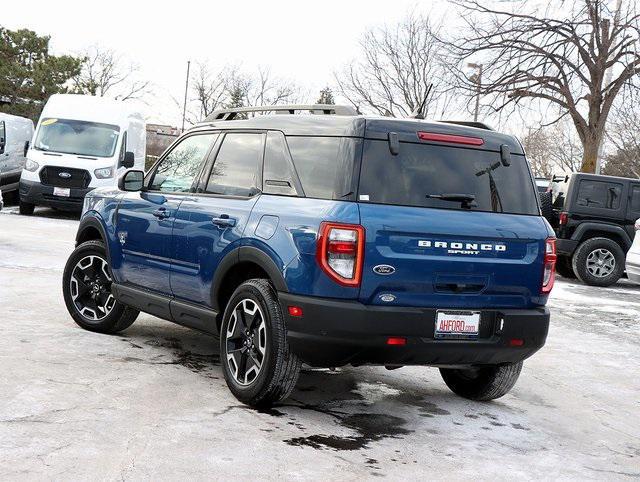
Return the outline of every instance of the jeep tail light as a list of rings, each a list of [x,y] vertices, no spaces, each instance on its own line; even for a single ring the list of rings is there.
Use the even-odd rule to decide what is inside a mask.
[[[566,212],[561,212],[559,216],[559,224],[562,225],[566,225],[568,221],[568,213]]]
[[[319,236],[317,243],[317,261],[325,273],[334,281],[344,286],[355,287],[360,285],[361,280],[365,237],[365,232],[363,226],[326,222],[320,224]]]
[[[542,294],[549,294],[553,288],[555,277],[555,267],[557,258],[556,251],[556,238],[547,238],[545,244],[545,248],[544,267],[541,291]]]

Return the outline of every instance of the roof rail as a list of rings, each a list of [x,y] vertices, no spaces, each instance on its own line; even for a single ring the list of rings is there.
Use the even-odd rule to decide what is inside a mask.
[[[239,114],[243,113],[266,112],[275,112],[279,114],[293,114],[297,111],[308,111],[314,114],[353,116],[358,115],[357,110],[350,106],[341,105],[319,104],[305,105],[301,104],[299,105],[278,105],[247,107],[240,107],[216,110],[205,119],[204,122],[223,121],[233,120]]]
[[[460,125],[472,127],[488,130],[494,130],[494,129],[484,123],[475,121],[467,121],[447,120],[442,120],[438,122]]]

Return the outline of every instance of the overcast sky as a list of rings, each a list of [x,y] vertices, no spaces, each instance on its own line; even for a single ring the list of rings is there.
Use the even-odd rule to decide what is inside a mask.
[[[334,83],[333,72],[356,56],[359,39],[368,28],[397,22],[411,10],[447,16],[447,7],[443,0],[327,0],[315,2],[289,0],[210,2],[181,1],[175,2],[151,2],[111,0],[107,2],[68,1],[58,2],[34,0],[27,3],[12,1],[5,2],[0,23],[8,29],[29,28],[41,35],[51,35],[51,49],[57,54],[81,52],[89,46],[96,45],[117,51],[140,65],[141,77],[152,81],[156,97],[147,99],[149,121],[180,124],[181,110],[171,98],[182,99],[187,59],[197,62],[208,61],[213,67],[237,63],[248,70],[259,66],[270,67],[272,75],[290,79],[310,90],[313,100],[321,88]]]

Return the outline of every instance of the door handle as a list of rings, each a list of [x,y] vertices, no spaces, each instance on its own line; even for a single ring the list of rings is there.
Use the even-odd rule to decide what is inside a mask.
[[[154,216],[160,219],[164,219],[169,217],[170,215],[170,213],[166,210],[167,209],[163,207],[158,209],[152,213],[153,215]]]
[[[232,218],[225,214],[223,214],[219,216],[221,217],[216,217],[212,218],[212,223],[218,226],[225,227],[234,227],[236,224],[236,219]]]

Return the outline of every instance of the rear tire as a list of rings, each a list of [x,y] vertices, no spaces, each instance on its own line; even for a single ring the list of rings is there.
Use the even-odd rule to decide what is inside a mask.
[[[595,237],[587,240],[580,244],[573,255],[572,264],[573,270],[580,281],[588,285],[606,287],[615,284],[622,276],[624,270],[625,260],[625,255],[623,250],[618,243],[608,238],[600,237]]]
[[[124,330],[133,324],[140,312],[113,299],[110,289],[112,274],[108,265],[105,246],[101,241],[92,240],[81,244],[74,250],[67,261],[63,275],[63,295],[68,311],[76,323],[83,328],[90,331],[108,334],[117,333]]]
[[[569,279],[576,279],[576,275],[573,270],[571,258],[564,256],[559,256],[556,265],[556,270],[558,274],[564,278]]]
[[[286,334],[286,329],[275,289],[266,279],[252,279],[240,285],[235,291],[226,307],[220,332],[220,357],[225,379],[230,390],[238,400],[250,406],[259,407],[269,406],[284,399],[291,393],[298,379],[301,363],[297,356],[290,352]]]
[[[449,369],[441,368],[440,373],[446,385],[455,393],[464,398],[477,401],[489,401],[502,397],[512,389],[519,377],[524,362],[517,363],[485,367],[474,369]]]
[[[19,204],[19,213],[22,215],[31,215],[34,213],[35,205],[31,203],[20,201]]]

